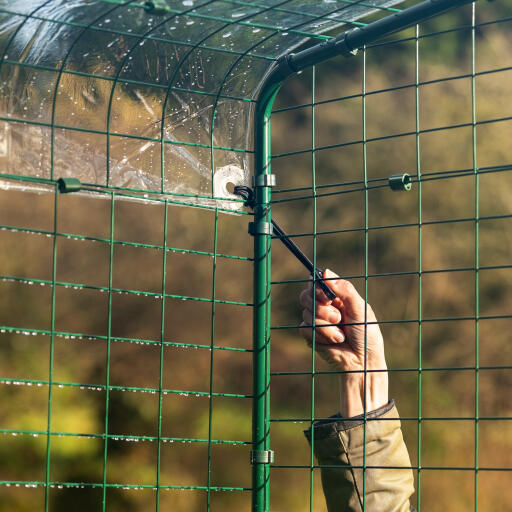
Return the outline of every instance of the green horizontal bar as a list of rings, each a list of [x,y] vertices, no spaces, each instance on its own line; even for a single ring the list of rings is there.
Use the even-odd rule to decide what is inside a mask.
[[[380,466],[364,464],[366,465],[343,465],[270,465],[270,469],[318,469],[325,468],[332,469],[337,468],[368,469],[386,469],[390,470],[394,469],[431,470],[467,471],[475,471],[475,467],[460,466],[462,467],[454,466],[395,466]],[[488,467],[478,466],[478,470],[491,471],[512,471],[512,467]]]
[[[464,417],[429,417],[425,416],[417,417],[400,417],[400,420],[417,422],[418,420],[439,421],[470,421],[474,423],[475,419],[481,420],[479,419],[490,421],[505,421],[512,420],[512,417],[490,416],[479,416],[478,418],[474,416]],[[279,423],[289,423],[291,422],[301,424],[309,424],[313,423],[310,417],[304,417],[302,418],[274,418],[270,419],[270,422]],[[328,418],[320,417],[314,417],[313,422],[320,422],[335,421],[340,418],[326,417]],[[376,418],[372,418],[372,421],[396,421],[396,418],[391,418],[380,417]],[[353,421],[357,422],[361,421],[361,418],[343,418],[343,422],[348,422]]]
[[[414,131],[402,132],[395,134],[357,140],[343,143],[320,146],[316,146],[315,149],[309,148],[272,155],[272,158],[278,158],[315,152],[361,144],[394,139],[403,137],[412,136],[449,130],[453,129],[466,128],[476,126],[509,121],[512,120],[512,116],[501,117],[488,120],[456,124]]]
[[[134,39],[141,39],[145,41],[152,41],[189,47],[209,50],[214,52],[223,53],[231,55],[244,56],[265,60],[272,62],[276,60],[274,57],[253,53],[249,53],[211,46],[202,43],[198,44],[190,43],[186,41],[182,41],[144,34],[135,34],[132,32],[111,29],[106,27],[102,27],[95,25],[81,24],[83,23],[63,20],[58,20],[45,17],[34,14],[21,14],[5,8],[0,8],[0,13],[10,14],[31,19],[53,23],[64,26],[68,26],[101,32],[108,33],[115,35],[127,37]]]
[[[413,36],[400,38],[379,42],[372,43],[367,45],[365,49],[404,43],[442,35],[464,31],[473,31],[473,28],[477,28],[510,22],[512,17],[504,17],[499,19],[478,23],[463,25],[452,28],[437,31]]]
[[[512,268],[512,264],[506,264],[502,265],[494,265],[474,267],[465,267],[449,268],[426,270],[424,269],[399,272],[395,272],[367,274],[346,275],[340,276],[344,279],[361,279],[366,278],[389,277],[407,276],[416,275],[431,274],[455,272],[464,272],[471,271],[473,272],[483,270],[497,270],[510,269]],[[311,283],[312,277],[307,279],[291,279],[279,281],[272,281],[271,284],[276,285],[296,283]]]
[[[145,484],[125,484],[103,483],[77,482],[61,482],[53,481],[48,483],[49,488],[83,488],[87,487],[94,488],[116,488],[126,490],[157,490],[156,486]],[[215,486],[205,487],[207,486],[190,486],[168,485],[159,485],[157,488],[167,490],[195,490],[228,491],[251,491],[251,488],[237,487]],[[27,481],[5,480],[0,480],[0,485],[4,486],[27,487],[46,487],[47,485],[45,481]]]
[[[166,91],[171,90],[206,96],[216,97],[236,101],[252,103],[254,100],[249,98],[225,95],[214,92],[176,87],[154,82],[147,82],[130,79],[126,79],[107,75],[101,75],[68,69],[55,68],[43,65],[3,59],[4,62],[13,66],[45,71],[54,72],[60,75],[65,74],[114,82],[117,84],[124,84],[137,85],[159,89]],[[115,135],[115,133],[110,134]]]
[[[133,38],[138,37],[144,40],[148,40],[210,50],[216,52],[241,56],[245,56],[263,59],[275,62],[276,58],[249,52],[241,52],[234,50],[210,46],[204,43],[196,44],[182,41],[144,34],[140,35],[136,35],[132,32],[111,29],[94,25],[89,25],[76,22],[72,22],[43,17],[36,14],[22,14],[8,9],[2,8],[0,12],[57,24],[110,33],[117,35]],[[316,15],[305,12],[296,12],[292,10],[279,7],[270,9],[273,11],[300,15],[302,17],[309,17],[316,21],[324,19],[336,22],[337,24],[344,23],[353,26],[365,26],[366,23],[336,17],[332,17],[339,9],[329,13],[320,15]],[[227,0],[230,3],[236,5],[262,8],[268,10],[268,5]],[[387,7],[371,5],[360,2],[357,5],[366,6],[391,12],[399,12],[401,10]],[[317,35],[312,36],[314,39],[325,40],[331,39],[331,36]],[[349,6],[353,5],[353,1],[345,0]],[[261,13],[255,13],[250,16],[258,15]],[[188,16],[188,11],[183,15]]]
[[[135,199],[140,201],[151,202],[168,205],[186,206],[213,211],[232,213],[243,215],[252,215],[252,213],[228,208],[222,208],[212,205],[206,205],[178,200],[169,199],[168,196],[183,197],[187,197],[201,199],[205,199],[209,201],[215,201],[219,200],[237,203],[243,202],[239,200],[227,198],[220,198],[213,196],[206,196],[176,193],[167,192],[163,193],[157,190],[143,189],[134,189],[119,187],[113,187],[94,184],[92,186],[85,183],[79,193],[86,192],[109,195],[114,191],[117,197],[123,197]],[[10,174],[0,173],[0,178],[55,187],[58,181],[26,176],[21,176]],[[136,190],[144,194],[128,194],[122,190]],[[152,197],[148,195],[153,193],[162,197]]]
[[[306,13],[294,11],[294,10],[271,6],[264,4],[260,4],[253,2],[243,2],[239,0],[223,0],[221,2],[246,7],[256,7],[264,9],[266,11],[287,12],[291,14],[298,14],[306,17]],[[369,7],[378,11],[391,12],[401,12],[401,10],[396,8],[375,5],[356,0],[339,0],[343,3],[350,7],[357,5]],[[316,16],[316,15],[308,14],[317,20],[324,19],[328,16],[330,16],[334,13],[344,9],[343,7],[334,10],[326,14]],[[123,4],[122,0],[99,0],[106,3],[119,4]],[[258,12],[251,14],[252,17],[263,13],[262,12]],[[134,3],[133,6],[144,7],[143,5],[138,5]],[[167,12],[172,12],[169,7]],[[199,4],[198,8],[204,6]],[[286,4],[288,2],[282,2],[282,4]],[[144,0],[138,0],[142,2]]]
[[[252,398],[252,395],[214,392],[212,393],[200,391],[191,391],[168,389],[151,388],[128,386],[97,384],[79,383],[52,381],[51,385],[61,388],[68,387],[77,387],[96,391],[109,390],[148,393],[157,395],[161,392],[163,395],[174,394],[178,394],[182,396],[205,397],[211,397],[248,398]],[[50,385],[50,381],[34,379],[17,379],[0,377],[0,384],[11,385],[27,385],[30,387],[35,384],[39,387],[46,385]]]
[[[162,203],[167,203],[180,206],[185,206],[236,213],[242,215],[251,215],[243,210],[234,210],[227,208],[221,208],[211,205],[206,205],[169,199],[167,196],[201,199],[217,201],[218,200],[234,203],[241,203],[241,200],[233,198],[221,197],[217,197],[213,195],[191,194],[172,192],[163,192],[159,190],[140,189],[128,187],[118,187],[110,185],[92,184],[84,183],[83,190],[96,193],[109,193],[113,191],[119,191],[117,195],[123,197],[127,197]],[[145,196],[127,194],[126,192],[136,192],[143,193]],[[155,194],[162,197],[147,197],[147,194]]]
[[[111,291],[120,295],[126,294],[139,296],[152,297],[160,301],[162,297],[178,299],[188,301],[212,302],[226,304],[241,306],[252,306],[252,303],[233,301],[218,299],[204,298],[180,295],[166,293],[162,295],[161,293],[138,290],[125,289],[105,286],[90,285],[75,283],[55,281],[55,285],[59,287],[78,289],[85,289],[94,290],[102,292],[107,292]],[[34,283],[53,286],[54,281],[50,280],[34,279],[11,276],[0,275],[0,280],[7,282],[15,282],[30,285]]]
[[[476,174],[483,174],[507,172],[512,170],[512,164],[496,166],[487,166],[476,168],[472,168],[427,172],[421,174],[420,178],[413,172],[406,169],[400,170],[406,172],[410,175],[412,183],[419,183],[438,180],[472,176]],[[349,189],[347,193],[372,189],[366,186],[364,181],[360,180],[353,181],[330,183],[322,185],[316,185],[315,189],[320,189],[360,185],[364,185],[356,189]],[[273,195],[307,190],[311,190],[311,187],[296,187],[294,188],[286,188],[273,190]],[[367,179],[366,183],[384,183],[388,184],[389,177]],[[307,198],[314,197],[319,197],[318,196],[306,196]]]
[[[116,288],[110,288],[107,286],[85,285],[85,284],[62,282],[55,281],[55,285],[59,287],[78,289],[88,289],[103,292],[111,290],[111,291],[120,295],[125,294],[129,294],[139,296],[153,297],[162,300],[162,294],[157,292],[152,292],[139,290],[135,290]],[[165,293],[163,297],[178,299],[188,301],[212,302],[226,304],[241,306],[253,306],[249,303],[217,299],[214,300],[207,298],[196,297],[172,294]],[[53,281],[49,280],[22,278],[10,276],[0,276],[1,280],[9,282],[17,282],[30,285],[32,283],[36,283],[42,285],[53,285]]]
[[[18,232],[41,235],[61,237],[67,239],[106,243],[123,246],[152,249],[161,251],[165,248],[161,245],[140,243],[121,240],[110,240],[109,238],[95,237],[63,232],[58,232],[21,227],[9,225],[0,225],[0,230],[14,232]],[[166,246],[165,250],[169,252],[185,254],[191,254],[202,255],[211,257],[214,256],[213,252],[193,250]],[[232,259],[244,261],[253,261],[253,258],[233,255],[221,254],[214,255],[219,258]]]
[[[51,432],[35,430],[0,429],[0,434],[9,435],[25,435],[34,437],[50,435],[56,437],[75,437],[97,439],[108,439],[125,441],[130,442],[135,440],[144,442],[149,441],[151,442],[160,440],[164,442],[199,443],[206,443],[210,442],[214,444],[245,445],[252,445],[251,441],[227,440],[222,440],[194,438],[167,437],[131,435],[119,434],[97,434],[87,433],[65,432]]]
[[[125,342],[150,345],[153,344],[158,345],[162,342],[164,346],[179,348],[207,349],[222,350],[241,352],[252,352],[252,349],[223,346],[194,344],[179,342],[174,342],[136,338],[131,338],[99,335],[71,332],[24,328],[0,325],[0,334],[10,333],[14,334],[31,335],[54,335],[59,338],[70,339],[75,339],[79,340],[86,339],[90,341],[107,341],[109,339],[115,342]]]
[[[331,370],[299,371],[269,372],[271,376],[295,376],[328,375],[358,374],[365,373],[376,373],[399,372],[405,372],[414,373],[426,371],[426,372],[445,371],[461,371],[488,370],[507,370],[512,369],[512,365],[500,365],[496,366],[465,366],[461,367],[453,366],[447,367],[395,368],[377,369],[357,370]]]
[[[368,226],[368,228],[360,227],[362,228],[349,228],[336,230],[318,231],[315,233],[303,233],[287,234],[288,238],[302,237],[306,237],[344,233],[363,232],[366,230],[371,231],[375,230],[392,229],[408,227],[418,227],[419,223],[410,222],[408,223],[394,224],[386,225]],[[467,222],[473,222],[485,220],[492,220],[507,219],[512,217],[512,214],[485,216],[477,218],[461,218],[447,219],[428,221],[424,221],[420,224],[423,226],[428,225],[453,224]],[[280,237],[274,236],[272,237],[276,239]]]
[[[211,21],[217,21],[231,25],[238,25],[275,31],[278,33],[286,32],[296,34],[304,37],[322,40],[328,40],[332,38],[328,36],[324,36],[313,33],[301,31],[290,28],[277,27],[277,26],[249,22],[242,19],[237,20],[210,15],[201,14],[200,12],[196,12],[196,9],[200,9],[204,5],[197,5],[192,12],[192,10],[188,10],[184,11],[166,6],[166,11],[172,14],[194,17]],[[120,5],[124,3],[123,0],[99,0],[103,2]],[[251,18],[263,13],[263,11],[251,14]],[[144,5],[133,4],[134,8],[136,6],[144,8]],[[267,10],[271,10],[271,8],[267,8]]]
[[[343,10],[344,8],[339,8],[326,14],[316,15],[279,7],[271,7],[271,11],[284,12],[305,16],[313,17],[315,20],[326,19],[337,21],[342,21],[345,23],[351,23],[342,19],[334,18],[328,18],[335,13]],[[347,7],[352,7],[355,5],[369,7],[378,11],[391,12],[393,13],[397,12],[401,12],[401,10],[396,8],[375,5],[356,0],[339,0],[347,5]],[[255,7],[268,8],[268,5],[251,2],[242,2],[238,0],[221,0],[224,2],[242,6]]]
[[[354,99],[407,89],[414,89],[418,87],[462,79],[471,79],[475,76],[476,77],[510,71],[512,66],[498,68],[477,72],[474,75],[469,73],[466,74],[456,75],[429,80],[411,83],[385,88],[368,91],[364,93],[360,93],[343,96],[335,97],[308,103],[304,103],[287,107],[278,108],[273,110],[273,114],[298,110],[311,107],[340,102],[351,99]]]
[[[372,325],[393,324],[416,323],[435,322],[458,321],[494,320],[501,319],[508,319],[512,318],[512,314],[507,315],[487,315],[471,316],[449,317],[428,318],[414,319],[381,320],[377,322],[344,322],[344,325]],[[295,325],[271,326],[270,330],[284,330],[288,329],[311,328],[315,327],[312,324],[308,325],[297,324]],[[340,324],[326,324],[322,324],[323,327],[332,326],[337,326]]]
[[[151,201],[162,204],[171,204],[179,206],[188,206],[200,209],[229,213],[244,214],[244,212],[238,209],[220,208],[217,206],[201,204],[175,200],[170,200],[166,195],[180,196],[184,197],[185,194],[173,194],[165,192],[146,190],[146,193],[160,194],[165,197],[155,197],[151,198]],[[148,197],[142,197],[139,195],[118,191],[121,188],[114,188],[110,191],[106,186],[103,191],[99,185],[96,189],[92,188],[90,189],[85,187],[81,190],[97,193],[110,193],[114,190],[117,198],[130,198],[139,200],[148,201]],[[227,198],[217,198],[213,196],[205,196],[204,199],[215,201],[220,200],[225,201],[240,202],[236,200]],[[201,196],[198,195],[189,197],[196,197],[201,200]],[[250,215],[250,212],[245,214]]]
[[[366,23],[359,22],[331,16],[339,10],[324,14],[317,15],[306,12],[297,11],[280,7],[270,7],[271,12],[282,12],[295,15],[298,15],[302,17],[310,17],[312,21],[327,20],[351,25],[352,26],[365,26]],[[223,0],[224,2],[245,7],[256,7],[268,10],[270,6],[268,5],[249,2],[244,2],[232,0]],[[354,5],[353,0],[340,0],[345,3],[350,7]],[[357,5],[366,6],[370,5],[361,2],[357,2]],[[391,12],[396,12],[399,10],[389,8]],[[260,13],[255,13],[250,16],[258,15]],[[378,10],[378,6],[371,6]],[[331,36],[322,36],[324,37],[332,38]],[[321,36],[316,38],[321,39]]]
[[[39,121],[27,120],[6,116],[0,116],[0,121],[19,123],[30,125],[61,129],[93,134],[106,135],[143,141],[147,141],[181,146],[196,147],[239,153],[252,154],[254,151],[241,148],[234,148],[198,143],[194,143],[182,141],[176,141],[165,139],[120,133],[88,128],[84,128],[50,123]],[[223,198],[223,200],[231,200],[228,198]],[[144,192],[152,192],[149,189]],[[157,192],[161,194],[161,191],[155,191]],[[240,200],[232,200],[235,201],[240,202]]]

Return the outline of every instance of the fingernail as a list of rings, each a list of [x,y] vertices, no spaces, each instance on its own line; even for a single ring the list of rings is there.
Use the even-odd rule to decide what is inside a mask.
[[[339,276],[329,269],[326,269],[324,275],[324,277],[329,278],[335,278],[339,277]]]
[[[337,343],[341,343],[345,341],[345,337],[343,333],[342,332],[338,330],[334,335],[334,339],[335,339]]]

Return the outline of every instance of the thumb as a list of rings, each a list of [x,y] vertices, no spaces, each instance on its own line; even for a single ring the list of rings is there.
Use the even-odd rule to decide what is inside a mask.
[[[324,273],[325,282],[337,296],[341,300],[342,304],[340,309],[346,310],[349,315],[356,318],[359,322],[359,316],[364,315],[364,301],[351,282],[340,278],[337,274],[328,269],[326,269]]]

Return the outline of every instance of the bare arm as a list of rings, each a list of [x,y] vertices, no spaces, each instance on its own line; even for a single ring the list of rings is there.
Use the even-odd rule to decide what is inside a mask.
[[[333,368],[340,371],[340,414],[327,421],[316,423],[306,433],[308,440],[314,443],[314,451],[321,469],[322,481],[328,512],[359,512],[364,509],[369,511],[408,512],[412,509],[408,500],[414,491],[413,478],[408,452],[403,439],[398,412],[393,402],[388,399],[388,375],[384,352],[383,338],[372,308],[364,301],[350,282],[327,270],[324,275],[330,288],[336,293],[337,297],[331,302],[319,288],[315,288],[315,301],[312,285],[301,294],[301,303],[304,309],[301,332],[311,346],[313,335],[313,318],[315,326],[315,349]],[[366,387],[366,405],[363,399]]]
[[[388,404],[388,377],[384,351],[384,344],[382,335],[372,308],[368,304],[365,318],[365,303],[350,281],[341,279],[328,269],[324,274],[328,285],[338,296],[331,302],[319,288],[315,288],[315,322],[316,328],[315,347],[317,351],[334,369],[351,372],[340,375],[340,412],[343,417],[351,417],[364,413],[364,390],[366,377],[366,410],[371,411]],[[300,296],[301,303],[304,308],[301,332],[308,342],[312,344],[313,304],[312,284]],[[365,342],[365,321],[368,323]],[[367,356],[365,373],[365,343]]]

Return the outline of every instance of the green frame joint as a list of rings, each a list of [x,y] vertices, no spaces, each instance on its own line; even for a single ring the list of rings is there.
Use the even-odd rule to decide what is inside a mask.
[[[402,174],[396,174],[391,176],[388,180],[389,186],[393,191],[410,191],[412,186],[412,180],[408,173],[404,173]]]
[[[251,464],[270,464],[274,463],[274,450],[252,450],[250,454],[250,458]]]
[[[57,181],[58,189],[60,193],[67,193],[76,192],[81,190],[82,186],[81,182],[76,178],[59,178]]]

